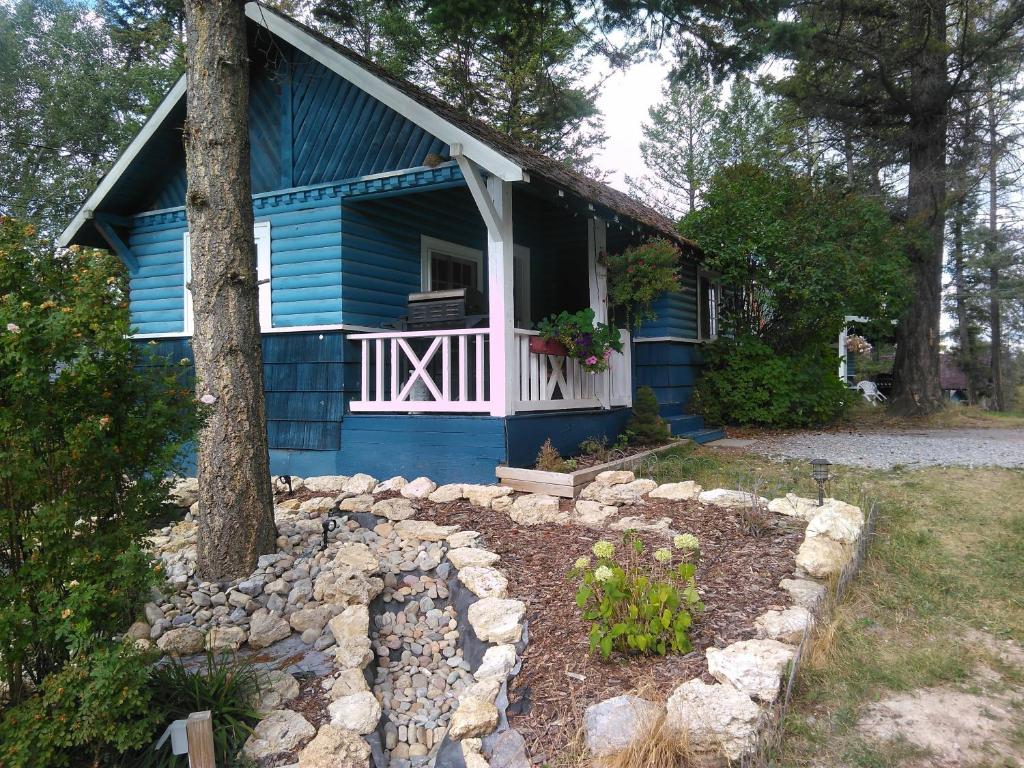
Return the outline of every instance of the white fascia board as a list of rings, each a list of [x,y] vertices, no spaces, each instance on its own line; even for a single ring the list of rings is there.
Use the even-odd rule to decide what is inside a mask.
[[[66,248],[82,226],[92,217],[94,212],[138,154],[169,115],[171,111],[186,94],[186,76],[182,75],[167,94],[136,136],[120,156],[79,210],[58,239],[59,246]]]
[[[246,15],[256,23],[295,47],[447,144],[461,144],[464,153],[491,174],[505,181],[524,181],[525,175],[521,167],[483,142],[449,122],[396,88],[310,35],[273,11],[255,2],[248,2],[246,6]]]

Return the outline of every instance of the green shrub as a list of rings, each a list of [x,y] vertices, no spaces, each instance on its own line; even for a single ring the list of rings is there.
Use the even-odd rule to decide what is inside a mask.
[[[7,695],[0,707],[15,707],[31,698],[33,707],[52,707],[34,692],[52,690],[49,678],[74,659],[74,669],[103,678],[112,665],[127,673],[105,649],[111,636],[126,629],[156,576],[140,544],[166,498],[166,476],[176,468],[182,445],[193,436],[198,420],[194,394],[177,383],[181,368],[155,360],[130,340],[124,269],[112,256],[99,251],[73,249],[57,251],[35,240],[32,228],[0,217],[0,529],[6,532],[0,539],[0,675]],[[87,753],[86,739],[97,738],[96,749],[121,748],[135,737],[112,738],[101,729],[84,728],[75,746]],[[54,750],[64,742],[40,736]],[[122,725],[131,731],[137,724],[126,720]]]
[[[749,336],[736,339],[722,338],[704,347],[704,370],[694,389],[692,407],[710,423],[782,427],[813,426],[828,423],[839,416],[850,399],[848,391],[837,375],[838,362],[835,350],[823,344],[815,345],[802,352],[786,355],[774,352],[765,342]]]
[[[585,619],[591,622],[589,641],[591,652],[597,651],[606,659],[615,651],[626,653],[644,653],[664,655],[669,652],[688,653],[692,647],[688,633],[692,620],[691,613],[704,610],[696,589],[695,571],[699,550],[696,538],[687,534],[676,536],[673,543],[675,550],[663,547],[645,558],[645,544],[631,531],[623,536],[623,553],[617,558],[612,542],[598,541],[592,548],[598,563],[592,567],[589,558],[579,558],[571,574],[581,581],[575,599]]]
[[[637,388],[632,410],[633,414],[627,425],[627,430],[630,436],[629,441],[640,445],[648,445],[661,443],[669,439],[670,434],[668,426],[659,414],[659,405],[653,389],[648,386],[642,386]]]
[[[120,764],[119,754],[146,744],[163,722],[158,692],[148,685],[149,667],[147,660],[129,644],[105,643],[86,653],[80,653],[65,664],[61,670],[48,675],[34,695],[5,710],[0,718],[0,767],[13,768],[113,765]]]
[[[625,308],[627,327],[639,328],[642,323],[655,317],[653,303],[665,293],[678,291],[680,287],[679,276],[679,248],[666,239],[652,239],[626,249],[622,253],[610,255],[608,259],[608,299],[611,306]]]

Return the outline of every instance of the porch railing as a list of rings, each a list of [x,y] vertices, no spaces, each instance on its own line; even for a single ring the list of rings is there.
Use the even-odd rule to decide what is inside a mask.
[[[598,374],[587,373],[576,359],[561,356],[532,353],[529,348],[530,337],[539,335],[536,330],[515,329],[515,346],[518,371],[519,395],[514,407],[516,411],[556,410],[631,405],[630,355],[629,334],[625,331],[620,332],[624,353],[611,355],[609,370]]]
[[[452,330],[402,331],[352,334],[349,339],[361,343],[361,382],[360,399],[350,402],[352,412],[450,412],[473,413],[490,411],[487,348],[488,333],[486,329],[450,329]]]

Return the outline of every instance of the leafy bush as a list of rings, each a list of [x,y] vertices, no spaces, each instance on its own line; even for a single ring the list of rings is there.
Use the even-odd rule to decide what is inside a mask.
[[[142,366],[147,353],[131,341],[123,267],[112,257],[100,251],[71,249],[56,252],[36,240],[32,228],[0,217],[0,527],[7,532],[0,540],[0,670],[8,699],[0,707],[14,707],[29,700],[42,712],[57,706],[46,694],[62,686],[46,682],[74,659],[70,674],[94,675],[98,686],[129,672],[130,662],[108,653],[108,639],[129,624],[155,576],[140,544],[166,497],[165,480],[199,422],[193,393],[178,384],[179,367],[153,360]],[[143,729],[134,721],[108,718],[94,729],[84,726],[74,746],[88,752],[86,741],[95,737],[97,750],[131,744]],[[126,679],[123,705],[131,705],[133,693]],[[44,736],[39,737],[56,750],[65,742]],[[37,738],[26,723],[25,740]],[[126,730],[113,734],[102,729],[120,727]]]
[[[118,754],[138,747],[150,740],[163,721],[157,691],[148,685],[149,663],[131,644],[105,643],[87,653],[76,654],[62,669],[47,676],[36,693],[19,704],[6,709],[0,718],[0,764],[6,768],[30,768],[118,764]]]
[[[645,544],[635,533],[627,532],[623,538],[623,554],[617,559],[614,545],[606,540],[595,543],[592,550],[598,562],[592,568],[589,558],[579,558],[571,573],[581,581],[575,599],[585,619],[591,622],[589,640],[591,652],[598,651],[606,659],[615,651],[626,653],[646,653],[664,655],[669,652],[688,653],[692,647],[688,634],[692,621],[692,613],[704,610],[696,589],[695,572],[699,549],[697,538],[688,534],[676,536],[673,543],[675,550],[663,547],[645,558]]]
[[[637,389],[632,410],[633,414],[626,426],[630,442],[642,445],[658,444],[668,440],[670,434],[668,426],[659,413],[659,405],[654,390],[648,386],[642,386]]]
[[[628,248],[621,253],[610,255],[608,259],[609,279],[608,296],[610,305],[625,308],[627,326],[638,328],[645,320],[654,319],[653,304],[663,293],[679,291],[679,248],[666,239],[653,239]]]
[[[722,338],[704,347],[704,370],[694,389],[692,408],[711,423],[749,425],[755,424],[776,427],[812,426],[830,422],[839,416],[849,401],[849,393],[837,375],[838,362],[835,351],[823,343],[812,346],[803,352],[788,354],[777,353],[763,341],[749,335],[735,339]]]

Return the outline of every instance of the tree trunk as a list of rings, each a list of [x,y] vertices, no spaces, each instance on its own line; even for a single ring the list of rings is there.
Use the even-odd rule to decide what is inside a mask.
[[[270,479],[260,337],[256,254],[253,233],[248,122],[249,76],[244,5],[238,0],[186,0],[188,94],[185,139],[187,179],[186,209],[189,221],[192,271],[191,284],[195,316],[192,343],[195,362],[197,398],[213,401],[198,441],[199,516],[197,571],[202,579],[221,580],[250,575],[259,556],[274,551],[276,535]]]
[[[964,201],[962,195],[957,199],[953,225],[953,245],[952,249],[953,279],[961,365],[966,375],[967,385],[967,396],[969,404],[975,404],[977,400],[977,392],[975,384],[976,364],[974,347],[970,332],[968,312],[964,257],[963,225],[964,215],[963,211]]]
[[[945,176],[945,150],[948,112],[947,51],[942,43],[946,35],[946,9],[944,1],[932,0],[929,13],[921,13],[920,20],[925,27],[914,39],[935,41],[922,47],[911,69],[909,146],[908,221],[914,231],[908,253],[912,275],[913,298],[898,324],[892,409],[904,415],[922,415],[941,409],[943,402],[939,379],[939,352],[946,181]]]
[[[990,275],[989,286],[990,293],[989,301],[991,351],[991,368],[993,399],[993,406],[998,411],[1006,410],[1002,381],[1002,336],[1000,298],[999,297],[1000,283],[998,250],[998,166],[999,162],[998,139],[998,125],[994,91],[990,88],[988,96],[988,134],[989,146],[988,171],[989,193],[989,233],[985,246],[988,258]]]

